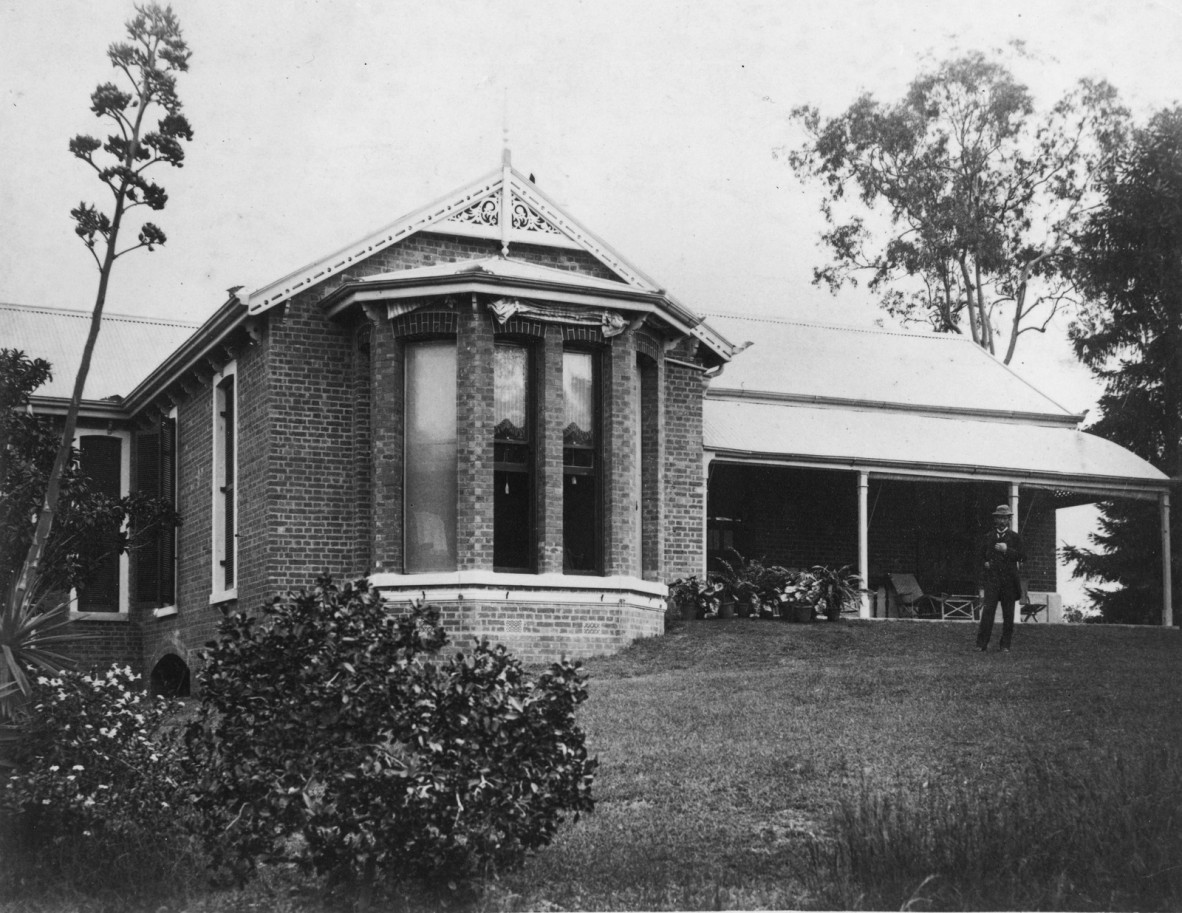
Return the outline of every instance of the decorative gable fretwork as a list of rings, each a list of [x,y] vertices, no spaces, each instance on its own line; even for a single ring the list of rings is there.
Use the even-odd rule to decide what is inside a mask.
[[[535,206],[531,204],[511,185],[509,206],[509,223],[511,231],[507,240],[511,242],[539,243],[577,249],[582,246],[570,238]],[[434,227],[440,231],[450,231],[463,235],[473,235],[495,239],[502,239],[502,211],[505,196],[502,189],[498,189]]]
[[[499,205],[497,196],[491,194],[451,217],[448,222],[462,223],[493,228],[499,226]]]
[[[512,227],[517,231],[565,237],[563,233],[518,195],[514,194],[512,200]]]
[[[585,251],[601,262],[624,283],[645,291],[661,291],[657,285],[540,192],[532,181],[512,169],[506,156],[502,169],[431,205],[421,209],[339,251],[254,291],[237,290],[236,297],[253,315],[268,310],[296,294],[343,271],[382,250],[418,232],[429,231],[499,240],[502,254],[509,257],[511,244],[528,244]]]

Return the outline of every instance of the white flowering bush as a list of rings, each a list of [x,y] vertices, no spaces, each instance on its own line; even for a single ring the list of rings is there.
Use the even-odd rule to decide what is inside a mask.
[[[1063,608],[1063,618],[1065,622],[1071,623],[1094,624],[1103,622],[1102,612],[1094,606],[1090,605],[1081,606],[1077,605],[1068,605]]]
[[[128,667],[113,667],[104,673],[63,672],[37,679],[23,719],[11,769],[0,771],[0,850],[7,887],[70,883],[85,891],[104,885],[150,889],[166,880],[179,859],[187,855],[190,828],[178,778],[180,743],[162,727],[177,712],[179,704],[147,696]]]

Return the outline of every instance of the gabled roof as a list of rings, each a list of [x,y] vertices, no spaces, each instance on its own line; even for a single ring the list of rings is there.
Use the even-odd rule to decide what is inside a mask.
[[[534,183],[511,167],[507,149],[500,169],[284,277],[252,291],[241,290],[239,297],[253,315],[274,307],[299,292],[416,233],[426,231],[498,240],[505,256],[513,243],[520,243],[583,250],[591,254],[629,286],[651,292],[661,291],[655,282],[540,191]]]
[[[192,335],[198,325],[187,322],[104,312],[84,392],[84,399],[92,401],[125,396],[156,368],[160,361]],[[76,374],[90,326],[90,312],[0,303],[0,342],[4,347],[20,349],[32,357],[44,358],[52,364],[53,378],[35,392],[36,399],[69,398],[72,394]]]
[[[921,334],[814,324],[774,319],[710,315],[707,322],[740,347],[740,351],[710,388],[711,397],[778,400],[902,408],[906,410],[1018,418],[1039,423],[1077,425],[1081,419],[1043,393],[967,337],[950,334]]]

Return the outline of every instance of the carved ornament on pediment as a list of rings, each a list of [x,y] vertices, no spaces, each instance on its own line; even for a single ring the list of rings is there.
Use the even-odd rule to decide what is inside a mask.
[[[500,208],[496,194],[491,194],[478,201],[465,209],[451,216],[452,221],[484,226],[497,226],[499,222],[499,212]]]
[[[562,232],[560,231],[535,209],[518,196],[514,195],[512,201],[512,226],[515,230],[533,233],[561,236]]]

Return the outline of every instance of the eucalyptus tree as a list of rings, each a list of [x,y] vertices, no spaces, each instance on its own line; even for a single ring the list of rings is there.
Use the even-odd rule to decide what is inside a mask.
[[[977,344],[1010,362],[1021,334],[1044,330],[1070,296],[1071,233],[1094,198],[1096,179],[1109,164],[1123,134],[1126,115],[1111,85],[1083,80],[1044,114],[1037,113],[1033,95],[1003,63],[976,52],[943,62],[912,80],[903,98],[888,104],[864,93],[842,114],[826,120],[815,107],[799,107],[792,112],[808,139],[787,158],[800,179],[819,184],[824,194],[821,206],[827,225],[821,239],[832,261],[814,270],[814,281],[835,290],[864,276],[886,311],[906,322],[927,322],[936,332],[969,332]]]

